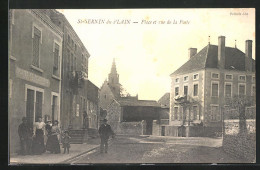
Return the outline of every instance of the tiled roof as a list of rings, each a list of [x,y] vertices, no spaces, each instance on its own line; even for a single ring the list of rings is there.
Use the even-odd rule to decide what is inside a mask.
[[[218,68],[217,64],[218,60],[218,46],[216,45],[212,45],[208,44],[210,45],[205,46],[202,50],[190,59],[184,64],[174,72],[170,75],[176,74],[180,74],[193,71],[198,70],[205,68]],[[229,69],[241,71],[245,71],[245,54],[237,48],[225,47],[225,69]],[[253,60],[253,71],[255,71],[255,60]]]
[[[121,99],[116,100],[120,105],[121,106],[147,106],[156,107],[160,107],[160,106],[156,101],[152,100],[138,100],[123,98],[119,98]]]
[[[169,108],[170,102],[170,93],[165,93],[158,101],[159,104],[163,107]]]

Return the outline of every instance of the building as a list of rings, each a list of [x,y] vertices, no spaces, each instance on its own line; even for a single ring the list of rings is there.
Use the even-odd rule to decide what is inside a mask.
[[[39,116],[43,117],[45,121],[48,120],[60,120],[61,81],[61,72],[62,50],[63,34],[62,30],[52,23],[52,22],[45,10],[28,9],[24,10],[15,9],[10,10],[9,45],[9,68],[8,72],[9,76],[9,104],[9,131],[10,151],[11,155],[19,151],[20,140],[17,132],[19,124],[22,122],[22,117],[27,117],[31,125],[36,121]]]
[[[115,132],[117,134],[121,134],[144,135],[151,135],[153,131],[153,121],[155,120],[159,120],[159,114],[160,106],[156,101],[148,100],[140,100],[136,99],[136,100],[125,98],[121,98],[119,99],[114,99],[111,104],[107,107],[107,118],[112,128]]]
[[[225,37],[221,35],[218,39],[218,45],[207,44],[202,50],[197,53],[197,48],[191,48],[189,50],[188,61],[184,64],[181,67],[171,74],[172,83],[171,83],[170,106],[170,121],[169,125],[173,129],[168,132],[169,135],[176,135],[181,136],[178,133],[178,127],[183,126],[187,127],[186,130],[186,135],[192,136],[201,135],[206,135],[206,133],[213,133],[221,130],[223,108],[227,107],[227,101],[235,95],[242,95],[253,96],[255,93],[255,61],[252,57],[252,40],[246,40],[245,45],[245,53],[235,47],[234,48],[225,46]],[[203,133],[197,133],[200,129],[194,130],[196,125],[204,128]]]
[[[90,55],[86,48],[68,21],[65,16],[56,10],[49,10],[51,21],[63,31],[63,44],[62,71],[61,96],[61,117],[62,129],[66,129],[81,130],[87,126],[89,127],[98,128],[97,121],[99,114],[99,103],[98,96],[99,90],[92,82],[88,80],[88,60]],[[84,121],[88,119],[88,122]],[[86,111],[87,115],[84,114]]]
[[[106,79],[100,89],[100,107],[105,110],[107,109],[107,108],[111,103],[114,99],[127,98],[130,100],[132,99],[134,100],[138,99],[138,96],[131,96],[126,92],[125,91],[122,86],[119,82],[119,75],[117,72],[116,66],[115,59],[113,59],[112,68],[111,66],[111,71],[108,76],[108,82]]]

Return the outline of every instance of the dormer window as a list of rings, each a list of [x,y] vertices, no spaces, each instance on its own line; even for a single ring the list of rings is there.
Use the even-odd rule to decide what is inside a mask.
[[[176,78],[175,81],[175,83],[179,83],[179,78]]]

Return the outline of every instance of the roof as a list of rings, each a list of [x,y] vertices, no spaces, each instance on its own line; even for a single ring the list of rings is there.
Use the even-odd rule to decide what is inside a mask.
[[[136,106],[151,107],[160,107],[160,106],[156,101],[152,100],[139,100],[135,99],[137,100],[130,99],[130,100],[127,98],[121,98],[117,100],[116,100],[120,105],[121,106]]]
[[[99,88],[90,81],[88,79],[87,84],[87,99],[96,103],[98,102]]]
[[[170,93],[165,93],[158,101],[159,105],[160,103],[162,107],[164,107],[169,108],[170,102]]]
[[[206,46],[200,51],[190,59],[174,72],[170,75],[176,74],[180,74],[206,68],[218,68],[217,62],[218,60],[218,46],[209,44]],[[238,49],[237,48],[225,47],[225,69],[241,71],[245,71],[245,53],[244,53]],[[253,71],[255,71],[255,61],[253,58]]]

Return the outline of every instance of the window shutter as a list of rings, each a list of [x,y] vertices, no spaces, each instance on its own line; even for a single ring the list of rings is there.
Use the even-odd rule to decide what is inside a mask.
[[[40,30],[39,30],[35,27],[34,28],[33,46],[33,60],[32,64],[37,67],[39,67],[39,48],[41,36],[41,34]]]

